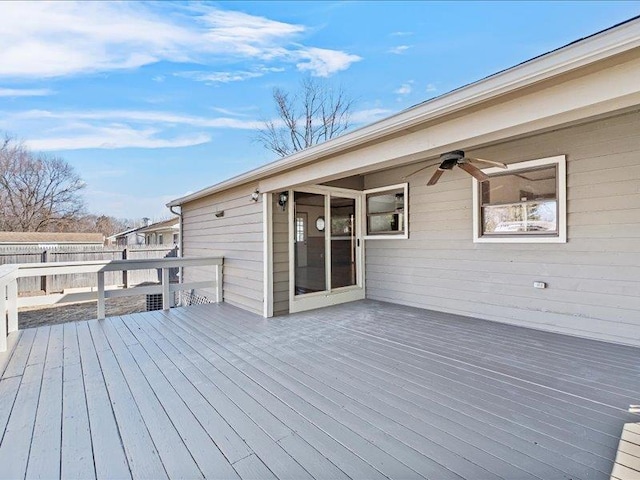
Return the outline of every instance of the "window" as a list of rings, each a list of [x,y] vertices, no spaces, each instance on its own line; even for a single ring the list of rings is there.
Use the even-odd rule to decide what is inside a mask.
[[[407,220],[408,190],[408,184],[401,184],[369,190],[365,191],[366,225],[366,238],[408,238]]]
[[[158,243],[159,245],[163,245],[163,234],[158,234]]]
[[[306,214],[299,214],[296,218],[296,242],[302,242],[306,241],[306,222],[307,218]]]
[[[474,179],[474,196],[476,204],[474,211],[474,242],[566,242],[566,169],[564,156],[549,158],[517,163],[509,165],[507,170],[496,168],[484,170],[490,177],[488,181],[480,182]]]
[[[173,242],[176,246],[179,242],[179,235],[178,233],[174,233],[173,236]]]

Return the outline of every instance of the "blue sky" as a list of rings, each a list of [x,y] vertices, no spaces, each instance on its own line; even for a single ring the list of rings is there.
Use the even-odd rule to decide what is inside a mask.
[[[454,2],[330,2],[80,3],[0,2],[0,129],[24,140],[32,148],[67,158],[87,182],[86,197],[90,211],[128,218],[167,216],[166,201],[276,159],[255,141],[255,130],[263,120],[274,117],[270,94],[275,86],[293,91],[303,76],[324,78],[343,87],[355,99],[354,126],[363,125],[640,14],[640,2]]]

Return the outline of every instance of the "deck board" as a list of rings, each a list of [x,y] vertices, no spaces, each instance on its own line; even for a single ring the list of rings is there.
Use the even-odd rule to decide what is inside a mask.
[[[96,474],[97,478],[115,478],[124,479],[131,476],[115,417],[111,408],[111,404],[100,365],[87,322],[77,323],[77,332],[83,375],[91,437]]]
[[[570,467],[574,471],[582,471],[586,477],[597,474],[583,464],[599,464],[601,471],[610,471],[612,464],[601,457],[590,458],[588,453],[574,447],[569,436],[565,437],[566,444],[550,436],[543,436],[534,431],[520,426],[511,421],[477,408],[475,404],[466,404],[460,401],[454,396],[445,396],[435,392],[431,388],[426,391],[429,396],[420,396],[403,391],[403,397],[412,396],[416,402],[411,406],[415,412],[417,406],[424,407],[425,402],[429,402],[433,409],[445,417],[461,417],[466,428],[475,423],[481,426],[478,431],[487,433],[495,440],[501,437],[505,439],[505,444],[513,447],[520,445],[524,452],[532,453],[546,443],[549,463],[560,469]],[[325,391],[344,405],[344,403],[359,402],[358,409],[364,406],[358,400],[371,391],[374,386],[381,383],[381,377],[373,377],[370,383],[363,382],[362,378],[367,372],[362,372],[344,379],[339,379],[337,375],[326,375],[323,370],[315,367],[320,364],[326,364],[327,360],[316,362],[301,359],[301,355],[296,355],[295,361],[286,364],[285,369],[293,375],[297,375],[297,370],[301,369],[306,382],[318,391]],[[262,342],[263,347],[284,359],[288,358],[285,351],[269,348],[269,342]],[[349,364],[336,364],[336,371],[348,372]],[[256,348],[260,347],[260,337],[255,337],[253,344]],[[506,436],[505,432],[509,432],[509,426],[517,436]],[[393,402],[395,397],[387,393],[386,398]],[[393,407],[385,405],[381,410],[386,411]],[[236,332],[248,337],[240,328]],[[580,457],[580,463],[573,460],[576,456]],[[343,411],[336,412],[344,419]],[[380,415],[373,424],[380,423]],[[442,477],[444,472],[437,472],[438,476]],[[318,383],[315,379],[320,379],[323,383]],[[403,399],[395,396],[396,401]],[[448,428],[449,433],[455,429]],[[230,324],[224,324],[228,329]],[[563,453],[565,457],[556,454]],[[391,390],[396,390],[392,385]],[[311,376],[308,372],[313,372]]]
[[[0,382],[0,478],[258,478],[299,479],[303,478],[570,479],[633,478],[640,468],[638,416],[626,412],[628,405],[640,402],[640,349],[371,301],[365,301],[266,320],[226,304],[197,306],[24,330],[16,339],[15,349],[0,357],[5,368]]]
[[[63,381],[62,418],[62,444],[61,448],[62,458],[61,474],[63,478],[96,478],[91,435],[82,367],[77,336],[77,323],[66,323],[64,328]]]
[[[96,351],[103,374],[110,400],[113,413],[117,423],[132,476],[136,478],[168,478],[166,471],[139,409],[113,352],[110,348],[103,348]],[[103,329],[104,323],[90,322],[89,325],[94,343],[104,346],[108,345]]]
[[[152,438],[166,471],[170,478],[203,478],[203,474],[188,449],[168,414],[137,364],[131,352],[121,338],[111,320],[106,320],[103,325],[103,329],[136,404],[142,415],[145,424]]]
[[[418,471],[424,472],[433,478],[441,478],[447,474],[441,468],[435,471],[430,471],[424,462],[416,464],[416,460],[421,458],[414,455],[405,456],[409,450],[394,438],[382,432],[374,436],[370,436],[373,425],[379,422],[366,423],[360,418],[342,409],[351,399],[342,393],[351,390],[348,384],[344,383],[339,387],[339,393],[329,387],[330,383],[336,384],[339,380],[324,384],[317,382],[314,377],[318,377],[317,372],[311,376],[301,371],[296,372],[292,367],[288,368],[280,366],[280,372],[288,371],[288,374],[279,374],[275,366],[278,360],[261,355],[258,362],[253,362],[261,365],[268,364],[272,366],[271,373],[272,377],[279,380],[283,386],[288,386],[292,391],[296,391],[319,410],[328,412],[333,417],[340,420],[343,424],[357,431],[367,439],[378,444],[381,449],[401,459],[409,466],[417,467]],[[526,470],[510,469],[510,462],[519,456],[524,465],[529,465],[530,460],[525,456],[521,456],[519,452],[515,452],[503,443],[497,448],[503,452],[502,458],[505,462],[495,467],[506,473],[521,478],[527,478]],[[471,433],[467,427],[460,428],[452,422],[443,428],[440,424],[441,431],[440,436],[450,433],[455,433],[457,427],[458,438],[468,437]],[[384,412],[388,415],[394,410],[402,416],[403,412],[392,405],[386,404],[378,407],[378,412]],[[547,479],[559,476],[558,470],[548,469],[543,473]],[[326,398],[335,398],[333,402],[324,402],[321,395],[314,392],[311,387],[306,387],[305,382],[314,387],[317,392],[323,392]],[[422,415],[419,413],[406,423],[420,422]],[[356,392],[352,392],[355,398],[367,395],[367,391]],[[488,438],[476,438],[477,443],[487,443]],[[228,336],[230,331],[219,332],[219,336]],[[546,465],[539,465],[537,471],[545,470]],[[428,427],[438,426],[432,424]],[[296,362],[300,357],[296,356]],[[373,399],[369,398],[368,403]]]

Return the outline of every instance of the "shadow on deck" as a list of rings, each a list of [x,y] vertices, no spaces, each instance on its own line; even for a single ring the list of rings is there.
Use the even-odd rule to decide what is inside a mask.
[[[378,302],[364,301],[267,320],[225,304],[198,306],[22,330],[0,381],[0,478],[128,478],[318,478],[545,479],[610,478],[624,425],[638,420],[625,409],[640,400],[640,350],[632,348]]]

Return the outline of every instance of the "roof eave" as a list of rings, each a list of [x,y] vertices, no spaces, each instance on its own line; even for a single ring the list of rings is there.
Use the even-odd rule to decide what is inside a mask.
[[[344,135],[304,150],[167,203],[167,207],[178,206],[235,187],[259,180],[366,143],[371,142],[430,121],[470,108],[479,104],[597,62],[640,46],[640,19],[636,19],[573,43],[470,84],[381,120],[355,130]]]

